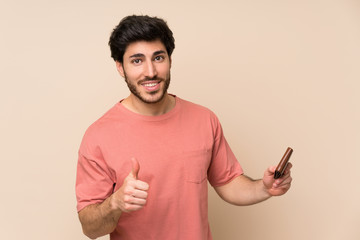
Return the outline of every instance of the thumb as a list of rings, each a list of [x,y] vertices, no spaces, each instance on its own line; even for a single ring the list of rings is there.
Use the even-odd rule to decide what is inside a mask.
[[[264,173],[264,177],[271,177],[273,176],[275,172],[276,166],[272,166],[268,168],[267,168]]]
[[[138,179],[138,174],[140,169],[140,165],[137,159],[133,157],[131,158],[132,164],[132,170],[131,172],[132,176],[136,179]]]
[[[274,174],[276,169],[276,166],[272,166],[268,168],[268,172],[272,174]]]

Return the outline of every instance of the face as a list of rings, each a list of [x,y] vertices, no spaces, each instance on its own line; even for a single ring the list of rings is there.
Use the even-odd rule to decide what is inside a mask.
[[[118,71],[124,78],[131,92],[131,96],[145,103],[158,103],[163,99],[167,92],[170,82],[170,74],[171,60],[168,55],[165,47],[160,40],[150,42],[140,41],[129,44],[123,56],[123,64],[116,62]]]

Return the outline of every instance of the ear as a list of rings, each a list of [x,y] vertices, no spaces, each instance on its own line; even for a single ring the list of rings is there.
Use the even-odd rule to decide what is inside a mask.
[[[122,77],[125,77],[123,66],[123,64],[118,61],[114,62],[116,63],[116,66],[117,70]]]

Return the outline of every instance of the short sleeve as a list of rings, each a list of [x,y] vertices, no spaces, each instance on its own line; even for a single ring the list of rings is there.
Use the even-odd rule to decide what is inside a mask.
[[[92,204],[104,202],[103,201],[107,198],[113,193],[114,183],[114,179],[113,174],[109,170],[105,160],[104,159],[100,147],[95,143],[91,137],[85,134],[79,150],[78,157],[76,184],[77,210],[80,211],[85,207]]]
[[[215,115],[212,123],[214,135],[214,143],[212,153],[212,157],[210,165],[208,171],[208,179],[210,183],[213,187],[221,186],[229,182],[239,175],[243,174],[243,170],[232,151],[224,136],[223,131],[221,125],[216,116]]]

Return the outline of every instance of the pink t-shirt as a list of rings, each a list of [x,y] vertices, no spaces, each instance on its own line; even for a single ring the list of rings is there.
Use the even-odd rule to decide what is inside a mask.
[[[139,179],[149,184],[148,197],[146,206],[138,211],[127,213],[122,213],[115,231],[109,235],[112,240],[128,240],[151,239],[162,240],[212,240],[208,222],[208,187],[206,179],[214,186],[220,186],[227,183],[244,172],[235,157],[224,137],[221,126],[216,116],[208,109],[176,97],[176,106],[166,114],[158,116],[143,116],[130,111],[119,102],[88,128],[81,144],[79,152],[76,186],[77,206],[78,211],[91,204],[102,202],[121,186],[125,177],[130,173],[132,165],[131,157],[136,157],[140,164]]]

